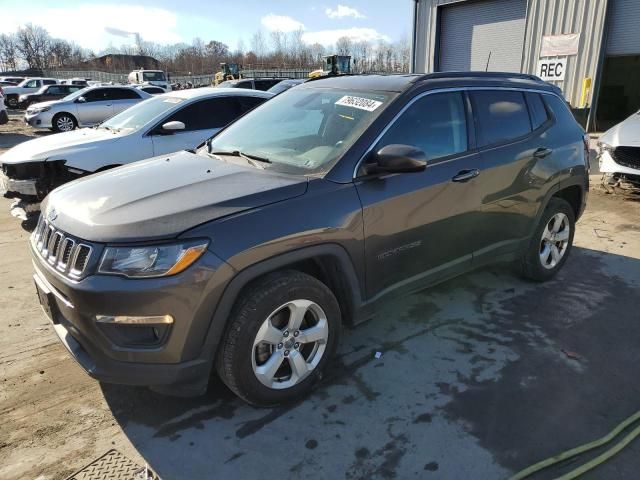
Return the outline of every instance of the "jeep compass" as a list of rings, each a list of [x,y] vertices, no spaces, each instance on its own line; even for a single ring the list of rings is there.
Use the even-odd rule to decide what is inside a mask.
[[[569,257],[577,221],[584,209],[588,190],[588,151],[584,135],[557,88],[529,75],[490,73],[441,73],[424,75],[377,75],[341,76],[311,80],[272,99],[231,124],[197,149],[148,159],[69,183],[53,191],[43,202],[40,221],[30,240],[39,299],[63,344],[88,373],[100,381],[149,386],[158,391],[192,396],[204,392],[214,370],[237,395],[254,405],[271,406],[304,395],[331,365],[343,325],[354,325],[373,316],[379,303],[399,294],[415,291],[496,261],[516,263],[524,276],[538,282],[553,278]]]

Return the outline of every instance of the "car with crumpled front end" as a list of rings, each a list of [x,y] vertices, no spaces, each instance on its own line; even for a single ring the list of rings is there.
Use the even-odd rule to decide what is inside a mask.
[[[597,141],[599,170],[602,175],[602,184],[607,192],[623,191],[634,193],[640,192],[640,110],[601,135]]]

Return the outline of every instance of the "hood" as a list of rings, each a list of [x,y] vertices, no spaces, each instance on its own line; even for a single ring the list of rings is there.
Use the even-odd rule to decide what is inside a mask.
[[[640,147],[640,114],[635,113],[622,122],[613,127],[600,136],[599,141],[615,147],[620,146],[635,146]]]
[[[29,106],[28,110],[34,109],[36,108],[55,105],[63,103],[61,99],[57,100],[52,100],[41,102],[35,103]],[[34,93],[30,93],[21,95],[21,96],[32,95],[37,95],[37,93],[33,92]]]
[[[104,129],[85,128],[42,137],[19,144],[0,156],[0,164],[8,164],[25,163],[33,161],[56,160],[67,159],[71,155],[99,147],[104,148],[106,142],[115,142],[124,135]]]
[[[67,233],[89,241],[112,242],[143,241],[174,237],[193,227],[218,218],[303,195],[307,187],[307,177],[285,175],[220,161],[185,151],[166,156],[152,158],[90,176],[64,185],[53,191],[42,204],[42,214],[47,218],[54,218],[53,224]]]

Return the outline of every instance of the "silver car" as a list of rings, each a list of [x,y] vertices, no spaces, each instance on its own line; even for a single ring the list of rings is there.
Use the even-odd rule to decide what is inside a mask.
[[[69,95],[60,100],[39,103],[31,105],[27,110],[25,116],[25,122],[35,128],[47,128],[57,132],[70,131],[76,128],[92,126],[100,123],[114,115],[121,112],[137,102],[152,97],[148,93],[130,86],[94,86],[83,89]]]

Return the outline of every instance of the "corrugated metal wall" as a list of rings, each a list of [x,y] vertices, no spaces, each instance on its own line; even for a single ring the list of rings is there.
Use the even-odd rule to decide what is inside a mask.
[[[578,56],[568,56],[567,72],[564,82],[555,82],[562,88],[566,98],[574,107],[579,107],[583,79],[590,76],[595,83],[598,63],[600,58],[608,0],[528,0],[526,28],[521,71],[525,73],[536,73],[542,37],[546,35],[557,35],[567,33],[580,33],[580,44]],[[417,32],[415,46],[415,72],[432,72],[438,48],[438,6],[467,0],[418,0],[416,19]]]
[[[575,107],[581,107],[580,102],[583,79],[590,76],[595,83],[598,64],[601,52],[607,6],[607,0],[528,0],[527,27],[523,52],[522,73],[536,73],[542,39],[546,35],[558,35],[568,33],[580,33],[579,55],[568,56],[565,80],[561,82],[555,82],[563,91],[567,100]]]

